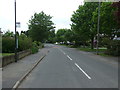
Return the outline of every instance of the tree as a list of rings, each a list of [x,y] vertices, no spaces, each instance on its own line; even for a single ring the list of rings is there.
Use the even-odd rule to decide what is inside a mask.
[[[114,13],[114,17],[118,25],[118,29],[119,29],[116,33],[118,38],[119,36],[120,38],[120,2],[114,2],[112,5],[112,7],[115,7],[116,9]]]
[[[29,33],[33,40],[40,41],[40,42],[44,42],[46,38],[47,40],[49,33],[49,31],[55,28],[53,25],[54,25],[52,21],[51,20],[52,17],[50,15],[46,15],[42,10],[42,12],[37,14],[38,13],[33,14],[35,15],[31,17],[31,20],[29,20],[29,28],[30,32]]]
[[[115,15],[116,18],[117,16],[116,20],[119,26],[120,29],[120,2],[115,2],[111,5],[116,8],[117,8],[114,13]]]
[[[66,41],[73,42],[74,40],[74,34],[72,30],[68,29],[66,29],[65,36],[64,36],[66,40]]]
[[[80,44],[78,43],[82,42],[84,45],[87,41],[91,40],[91,47],[93,50],[93,43],[94,37],[96,34],[96,33],[93,28],[94,22],[92,22],[92,14],[96,9],[98,7],[98,3],[96,2],[88,2],[90,3],[86,2],[83,6],[79,6],[79,7],[74,13],[72,16],[71,20],[72,22],[71,28],[75,34],[76,35],[78,36],[75,36],[79,38],[76,38],[76,43]]]
[[[116,24],[115,19],[113,13],[115,10],[115,8],[111,7],[111,4],[113,3],[109,2],[104,2],[106,3],[101,3],[100,19],[100,34],[103,34],[104,36],[110,38],[108,39],[113,39],[115,35],[115,33],[118,29],[117,28],[117,22]],[[93,18],[92,19],[94,23],[95,21],[94,28],[94,29],[97,28],[97,24],[98,12],[98,7],[94,13],[93,11]]]
[[[55,30],[51,30],[50,32],[49,30],[49,34],[47,42],[51,43],[55,43]]]
[[[58,29],[57,33],[56,34],[56,38],[57,40],[55,41],[60,42],[66,42],[65,37],[66,29]]]

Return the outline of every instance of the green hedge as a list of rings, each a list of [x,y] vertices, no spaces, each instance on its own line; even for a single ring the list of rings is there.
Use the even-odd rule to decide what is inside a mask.
[[[19,47],[18,50],[21,51],[29,49],[32,47],[32,39],[23,34],[19,36],[19,40],[18,43]]]
[[[15,39],[11,37],[3,37],[2,40],[2,52],[5,53],[13,53],[15,49]]]
[[[106,54],[116,56],[120,56],[120,40],[113,40],[109,42],[107,46],[107,49]]]
[[[41,42],[37,42],[37,41],[32,42],[32,39],[23,34],[22,33],[19,37],[18,35],[18,51],[23,51],[24,50],[31,49],[31,52],[34,53],[38,52],[39,48],[43,48],[44,46]],[[13,37],[4,37],[3,35],[2,42],[2,52],[5,53],[14,53],[15,47],[15,38]]]
[[[14,53],[15,47],[15,38],[13,37],[2,37],[2,52],[5,53]],[[21,51],[29,49],[32,47],[32,42],[31,38],[29,38],[24,35],[20,35],[18,38],[18,51]]]

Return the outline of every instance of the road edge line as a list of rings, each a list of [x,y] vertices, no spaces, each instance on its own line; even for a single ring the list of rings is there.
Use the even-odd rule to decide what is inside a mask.
[[[33,65],[31,69],[29,69],[29,71],[22,76],[23,77],[19,79],[14,85],[12,89],[12,90],[16,90],[18,87],[23,81],[33,70],[40,62],[47,54],[49,51],[47,53],[38,60],[38,62],[37,62]]]

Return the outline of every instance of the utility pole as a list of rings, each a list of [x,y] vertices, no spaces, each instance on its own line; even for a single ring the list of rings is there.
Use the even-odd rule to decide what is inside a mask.
[[[17,62],[17,39],[16,26],[16,0],[15,1],[14,3],[15,7],[15,62]]]
[[[96,52],[98,56],[99,53],[99,30],[100,24],[99,26],[100,22],[100,0],[99,0],[98,11],[98,19],[97,32],[97,49]]]

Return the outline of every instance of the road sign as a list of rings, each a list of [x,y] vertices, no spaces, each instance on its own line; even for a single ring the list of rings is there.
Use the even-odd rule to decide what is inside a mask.
[[[20,28],[20,22],[16,22],[16,27],[19,28]]]

